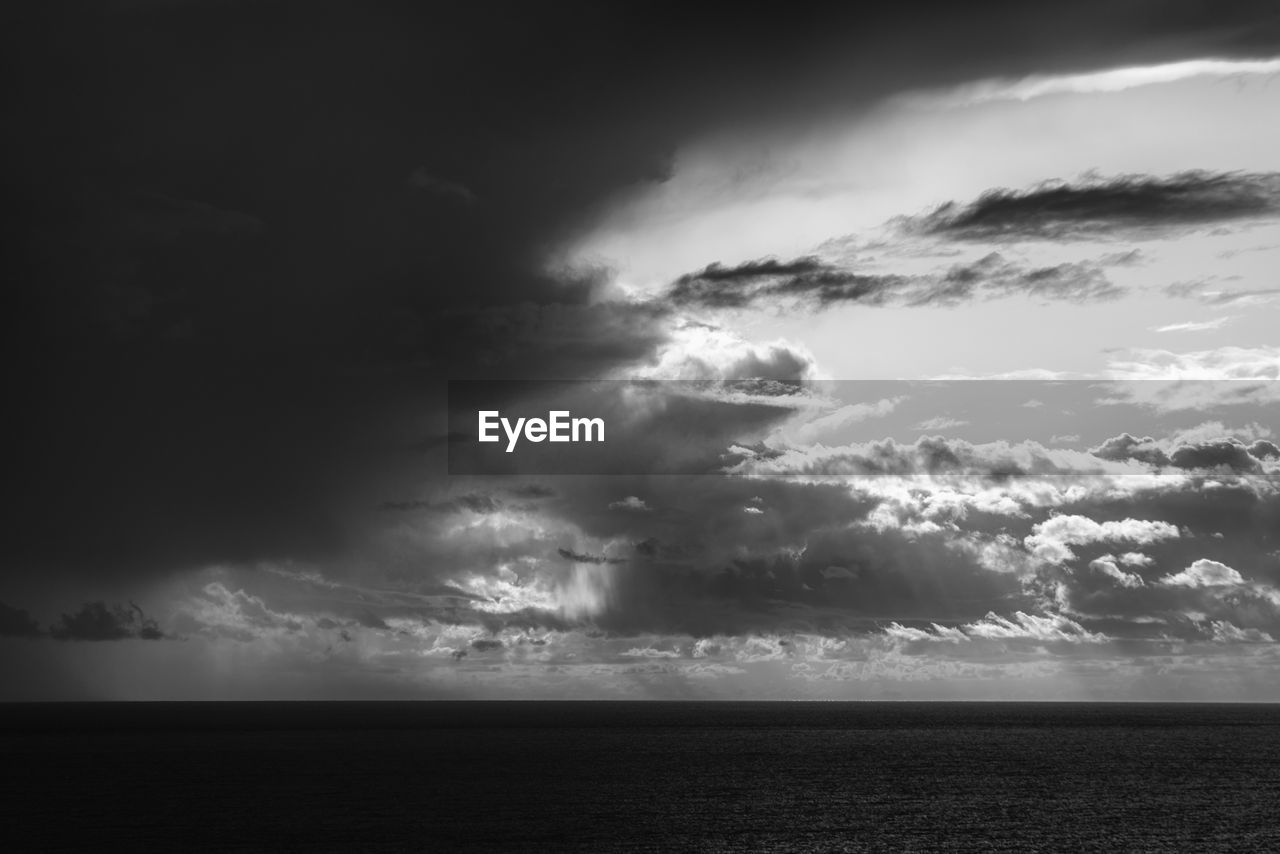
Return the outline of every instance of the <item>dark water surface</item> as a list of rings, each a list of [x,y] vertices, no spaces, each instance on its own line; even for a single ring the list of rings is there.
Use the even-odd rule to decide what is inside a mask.
[[[16,851],[538,851],[1280,851],[1280,706],[951,703],[322,703],[0,705],[0,761],[3,765],[0,847]]]

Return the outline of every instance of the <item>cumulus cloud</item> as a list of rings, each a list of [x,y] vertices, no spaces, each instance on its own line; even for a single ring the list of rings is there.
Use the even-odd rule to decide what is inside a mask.
[[[682,380],[728,380],[735,381],[752,379],[785,382],[803,380],[815,372],[814,358],[803,346],[787,340],[752,342],[733,332],[712,324],[681,322],[674,325],[667,338],[644,363],[627,365],[619,372],[619,377],[629,379]]]
[[[1240,442],[1228,439],[1214,442],[1204,442],[1192,445],[1182,445],[1174,449],[1169,458],[1170,465],[1185,469],[1209,469],[1235,472],[1256,473],[1261,471],[1260,458],[1253,454],[1254,446],[1265,455],[1269,443],[1253,446],[1248,446]]]
[[[1099,522],[1085,516],[1060,514],[1036,524],[1024,541],[1028,549],[1037,557],[1050,563],[1059,564],[1075,559],[1075,555],[1070,547],[1105,542],[1131,542],[1139,544],[1147,544],[1181,536],[1178,527],[1164,521],[1129,518]]]
[[[1099,445],[1089,449],[1090,453],[1102,459],[1117,461],[1136,460],[1158,467],[1169,465],[1168,455],[1155,438],[1149,436],[1140,438],[1127,433],[1106,439]]]
[[[1210,633],[1213,640],[1220,643],[1274,643],[1274,638],[1268,633],[1256,628],[1243,629],[1225,620],[1218,620],[1210,622]]]
[[[1138,438],[1126,432],[1118,436],[1109,438],[1089,450],[1094,456],[1111,461],[1138,461],[1158,469],[1169,467],[1178,469],[1243,474],[1259,474],[1264,472],[1264,463],[1280,458],[1280,448],[1268,440],[1260,439],[1247,443],[1233,436],[1213,439],[1200,438],[1188,440],[1189,436],[1176,436],[1162,441],[1149,436]]]
[[[1160,579],[1160,583],[1171,586],[1196,587],[1216,587],[1240,585],[1244,583],[1244,579],[1237,570],[1220,562],[1207,559],[1198,559],[1181,572],[1164,576]]]
[[[1123,587],[1141,587],[1145,583],[1140,575],[1122,570],[1117,564],[1121,560],[1112,555],[1105,555],[1090,562],[1089,567],[1094,570],[1110,578]]]

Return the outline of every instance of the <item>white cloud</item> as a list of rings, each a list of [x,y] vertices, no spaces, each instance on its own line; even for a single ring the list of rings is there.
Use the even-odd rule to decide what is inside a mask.
[[[505,566],[499,577],[474,575],[452,585],[479,598],[470,604],[475,611],[493,614],[511,614],[531,610],[555,613],[571,621],[598,616],[608,607],[612,594],[613,578],[610,566],[575,563],[563,577],[553,578],[537,575],[523,580]]]
[[[620,370],[618,378],[672,380],[745,379],[749,378],[782,379],[814,378],[816,374],[814,358],[805,345],[781,338],[765,342],[752,342],[734,332],[721,327],[698,323],[687,323],[672,330],[667,341],[654,360],[645,364],[631,364]]]
[[[1023,540],[1035,556],[1050,563],[1062,564],[1076,557],[1069,546],[1103,542],[1129,541],[1143,545],[1179,536],[1178,528],[1170,523],[1154,520],[1127,519],[1100,523],[1085,516],[1073,515],[1056,515],[1034,526],[1033,533]]]
[[[937,416],[932,418],[922,421],[915,425],[914,429],[924,431],[942,430],[965,425],[970,422],[945,416]]]
[[[904,642],[930,641],[956,643],[977,639],[990,640],[1030,640],[1044,642],[1059,641],[1076,642],[1105,642],[1110,639],[1104,634],[1091,632],[1076,622],[1060,614],[1039,616],[1017,611],[1010,619],[991,612],[978,621],[953,628],[932,624],[929,629],[910,628],[895,622],[884,630],[884,634],[891,639]]]
[[[1245,75],[1271,75],[1280,73],[1280,59],[1242,60],[1197,59],[1156,65],[1127,67],[1070,75],[1032,75],[1015,80],[999,79],[980,81],[960,87],[943,96],[912,96],[907,100],[943,106],[968,106],[987,102],[1012,100],[1023,101],[1051,95],[1115,93],[1138,87],[1171,83],[1196,77],[1209,78],[1241,77]]]
[[[1090,568],[1112,578],[1120,587],[1133,588],[1144,586],[1143,579],[1136,574],[1123,571],[1117,565],[1117,559],[1112,555],[1106,555],[1090,562]]]
[[[844,405],[826,414],[805,423],[785,425],[769,437],[769,445],[806,445],[816,443],[820,438],[829,436],[850,425],[870,419],[887,416],[906,398],[899,396],[880,400],[873,403],[860,403]]]
[[[681,653],[676,650],[659,649],[651,647],[634,647],[618,654],[622,657],[635,658],[664,659],[676,659],[681,657]]]
[[[1200,587],[1213,587],[1241,585],[1245,581],[1238,571],[1220,562],[1208,559],[1199,559],[1181,572],[1164,576],[1160,579],[1161,583],[1169,586]]]
[[[1226,620],[1211,621],[1210,628],[1213,640],[1222,643],[1270,643],[1274,642],[1273,636],[1256,628],[1242,629]]]
[[[1110,362],[1107,371],[1109,378],[1119,380],[1280,380],[1280,346],[1262,346],[1250,348],[1229,346],[1220,348],[1183,353],[1152,349],[1135,349],[1128,351],[1129,358]]]
[[[617,511],[646,512],[651,509],[643,500],[636,496],[628,496],[620,500],[612,502],[608,505],[608,509]]]
[[[1254,422],[1237,428],[1229,428],[1220,421],[1208,421],[1192,427],[1175,431],[1161,446],[1168,450],[1180,445],[1193,444],[1230,438],[1246,443],[1250,443],[1258,439],[1264,439],[1272,437],[1272,429]]]
[[[1206,331],[1219,329],[1234,318],[1228,316],[1222,316],[1212,320],[1202,321],[1190,321],[1170,324],[1157,327],[1152,327],[1152,331],[1159,333]]]

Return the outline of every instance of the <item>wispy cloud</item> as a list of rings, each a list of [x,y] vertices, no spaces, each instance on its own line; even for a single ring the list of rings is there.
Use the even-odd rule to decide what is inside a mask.
[[[1065,302],[1105,301],[1119,298],[1125,291],[1111,282],[1097,261],[1067,262],[1049,266],[1029,266],[1014,262],[995,251],[980,258],[921,275],[861,273],[810,255],[787,263],[769,259],[753,261],[732,268],[716,264],[678,278],[669,291],[669,299],[679,306],[713,309],[740,309],[763,303],[778,305],[798,303],[818,310],[839,304],[927,306],[952,306],[978,299],[992,299],[1019,295]]]
[[[1184,332],[1207,331],[1219,329],[1234,318],[1228,316],[1225,316],[1205,321],[1192,321],[1177,323],[1156,327],[1152,327],[1152,331],[1160,333],[1175,332]]]
[[[1280,58],[1257,60],[1199,59],[1153,65],[1124,67],[1069,75],[1032,75],[1017,79],[991,79],[964,85],[942,95],[909,96],[907,100],[923,104],[953,107],[973,105],[995,101],[1023,101],[1051,95],[1116,93],[1138,87],[1172,83],[1195,78],[1241,78],[1247,76],[1268,76],[1280,73]]]
[[[917,423],[914,428],[918,430],[927,431],[942,430],[962,426],[968,424],[968,421],[947,416],[936,416]]]
[[[1280,215],[1280,173],[1221,173],[1189,171],[1164,176],[1148,175],[1089,176],[1073,181],[1050,180],[1024,190],[992,189],[966,205],[948,201],[928,214],[896,220],[906,235],[939,235],[955,240],[980,241],[996,239],[1047,240],[1071,240],[1104,236],[1121,227],[1139,235],[1158,234],[1192,225]]]

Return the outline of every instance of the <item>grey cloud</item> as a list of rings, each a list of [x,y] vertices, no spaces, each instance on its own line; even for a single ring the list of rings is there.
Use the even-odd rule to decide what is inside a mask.
[[[470,493],[442,501],[420,500],[388,501],[379,505],[379,509],[390,511],[431,511],[439,513],[448,513],[468,511],[480,514],[494,513],[502,509],[502,502],[490,495],[479,493]]]
[[[907,304],[957,303],[982,294],[992,298],[1022,295],[1075,302],[1108,300],[1119,297],[1124,291],[1109,281],[1099,264],[1074,261],[1049,267],[1025,268],[1011,262],[998,253],[991,253],[970,264],[954,266],[939,279],[924,282],[916,287],[915,293],[906,297]]]
[[[356,622],[362,627],[380,630],[387,630],[389,627],[385,620],[372,612],[366,610],[361,612],[356,618]]]
[[[982,566],[975,550],[955,549],[949,534],[921,535],[895,530],[877,530],[862,524],[879,502],[838,483],[804,483],[788,480],[706,477],[635,478],[633,484],[605,484],[577,478],[564,484],[563,498],[578,530],[597,541],[634,542],[631,560],[609,568],[613,594],[609,608],[592,619],[602,629],[623,634],[675,631],[701,636],[791,626],[826,631],[871,630],[877,619],[901,613],[945,619],[977,619],[993,607],[1028,606],[1014,574],[993,572]],[[636,492],[657,510],[647,514],[602,513],[597,495],[621,488]],[[744,514],[742,508],[758,502],[769,508],[764,516]]]
[[[511,487],[508,492],[515,497],[529,499],[542,499],[554,497],[557,494],[555,490],[542,484],[533,483]]]
[[[621,564],[627,562],[625,558],[613,558],[602,555],[595,555],[576,552],[569,549],[559,548],[558,553],[562,558],[575,563],[583,563],[600,565],[607,564]]]
[[[35,637],[42,634],[38,623],[28,611],[0,602],[0,637]]]
[[[407,183],[413,189],[437,196],[443,200],[467,207],[475,205],[477,201],[475,193],[463,184],[431,174],[423,167],[417,167],[410,173]]]
[[[999,298],[1019,295],[1075,302],[1107,300],[1119,297],[1124,292],[1107,278],[1101,262],[1074,262],[1045,267],[1023,267],[994,252],[976,261],[955,265],[937,273],[920,275],[862,274],[810,256],[787,263],[766,259],[727,269],[716,264],[677,279],[668,295],[678,305],[716,309],[729,309],[797,301],[817,309],[845,303],[879,306],[898,304],[912,306],[953,305],[980,298]]]
[[[969,475],[996,478],[1024,475],[1102,473],[1103,465],[1087,465],[1072,452],[1047,448],[1034,441],[980,443],[934,435],[921,437],[913,443],[902,443],[891,438],[839,447],[792,448],[740,459],[731,471],[744,474],[874,475]]]
[[[1124,433],[1119,436],[1109,438],[1099,445],[1089,449],[1090,453],[1100,458],[1115,461],[1136,460],[1155,466],[1164,466],[1169,464],[1168,456],[1153,437],[1136,437],[1128,433]]]
[[[908,280],[900,276],[861,275],[841,269],[814,256],[809,256],[786,262],[764,258],[729,268],[715,263],[699,271],[681,276],[672,286],[668,296],[678,305],[691,305],[710,308],[741,308],[762,300],[794,297],[824,306],[839,302],[862,302],[880,305],[887,297],[887,292],[905,285]]]
[[[86,603],[77,611],[71,614],[64,614],[50,629],[50,635],[54,638],[64,640],[91,641],[119,640],[129,638],[138,638],[146,640],[157,640],[165,637],[154,620],[150,618],[135,604],[131,603],[127,606],[116,604],[110,605],[100,601]]]
[[[1150,436],[1139,438],[1126,432],[1118,436],[1109,438],[1088,452],[1102,459],[1117,461],[1136,460],[1158,469],[1168,467],[1186,470],[1221,470],[1241,474],[1257,474],[1263,472],[1262,461],[1280,459],[1280,449],[1272,442],[1260,439],[1248,444],[1232,437],[1179,444],[1170,448]]]
[[[1238,303],[1269,302],[1280,296],[1280,288],[1233,289],[1215,285],[1210,277],[1205,279],[1171,283],[1161,290],[1172,297],[1195,299],[1206,305],[1223,306]]]
[[[1263,439],[1258,439],[1251,444],[1248,449],[1249,454],[1258,459],[1267,461],[1280,459],[1280,446],[1270,441]]]
[[[1250,447],[1232,439],[1178,446],[1171,452],[1169,460],[1173,466],[1185,469],[1224,469],[1239,473],[1251,473],[1261,471],[1261,466],[1257,457],[1251,454]]]
[[[907,233],[938,235],[960,240],[1033,239],[1066,239],[1095,236],[1117,228],[1138,229],[1167,228],[1277,215],[1280,211],[1280,173],[1258,173],[1188,171],[1167,176],[1125,175],[1109,178],[1090,178],[1074,182],[1050,181],[1023,191],[1001,189],[989,191],[970,204],[946,203],[927,215],[898,221]]]

